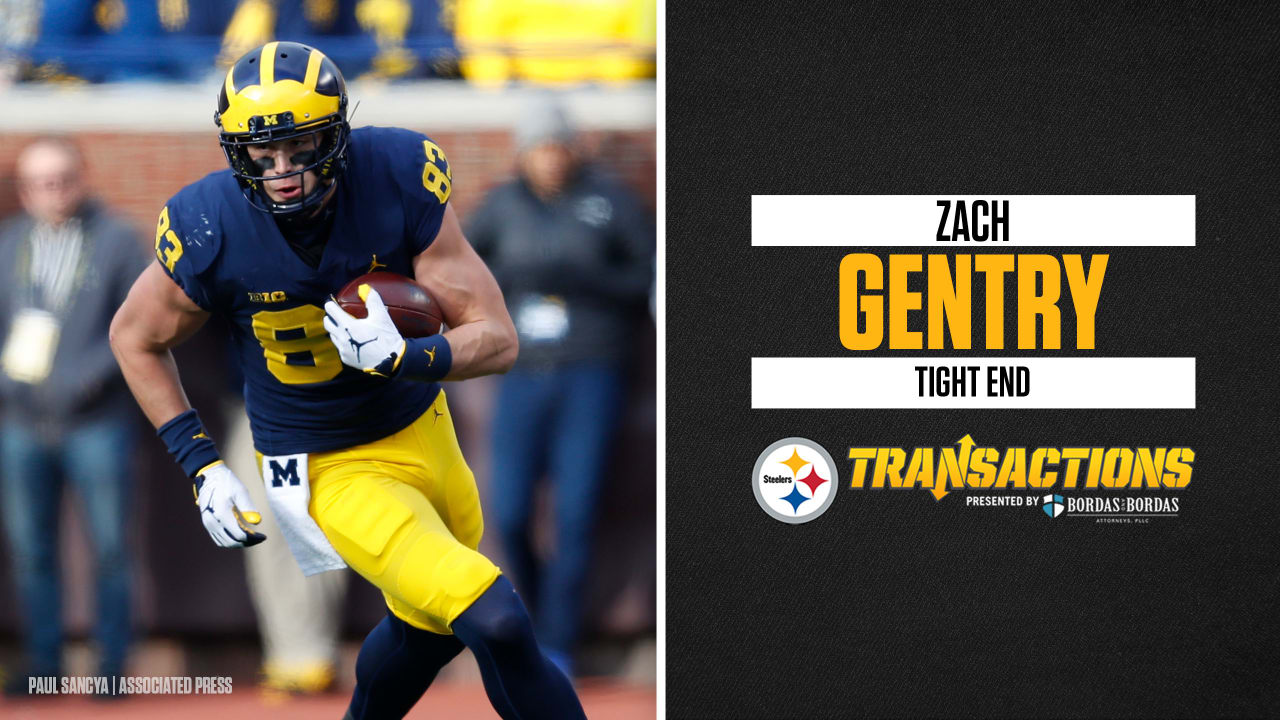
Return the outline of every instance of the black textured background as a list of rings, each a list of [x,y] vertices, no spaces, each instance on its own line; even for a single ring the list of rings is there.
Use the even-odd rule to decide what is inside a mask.
[[[669,718],[804,718],[870,716],[1224,717],[1280,716],[1280,456],[1277,450],[1277,298],[1280,3],[776,3],[751,11],[741,2],[667,3],[667,707]],[[836,335],[837,267],[847,248],[751,248],[751,194],[1196,194],[1197,248],[1112,249],[1097,320],[1098,356],[1196,356],[1198,409],[1191,411],[751,411],[751,356],[847,356]],[[936,503],[927,493],[849,491],[848,446],[945,446],[966,433],[995,447],[1189,445],[1198,452],[1180,519],[1157,519],[1147,526],[1100,526],[1083,519],[1051,519],[1027,508],[964,508],[962,492]],[[844,482],[832,508],[815,522],[791,527],[766,517],[752,496],[750,476],[757,454],[775,440],[795,435],[812,438],[836,456]],[[1074,347],[1070,311],[1064,312],[1064,346]]]

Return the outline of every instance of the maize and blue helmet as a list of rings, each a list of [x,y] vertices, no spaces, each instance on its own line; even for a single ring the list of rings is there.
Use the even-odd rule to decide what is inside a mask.
[[[280,216],[297,216],[318,207],[345,168],[347,144],[350,130],[347,120],[348,99],[343,76],[335,64],[319,50],[295,42],[271,42],[247,53],[231,66],[219,95],[215,123],[220,127],[220,143],[228,162],[246,197],[256,208]],[[247,150],[250,146],[305,136],[319,132],[316,149],[298,153],[290,159],[304,168],[279,175],[265,176],[265,170],[254,163]],[[262,181],[299,175],[313,170],[320,179],[319,187],[308,190],[305,186],[297,199],[282,203],[273,201],[265,192]]]

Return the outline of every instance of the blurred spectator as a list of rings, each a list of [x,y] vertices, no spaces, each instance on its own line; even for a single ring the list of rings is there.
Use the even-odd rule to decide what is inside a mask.
[[[217,36],[226,24],[235,0],[44,0],[38,36],[29,52],[33,79],[57,81],[112,81],[142,79],[193,79],[209,73],[217,47]]]
[[[271,40],[274,34],[276,19],[276,3],[271,0],[240,0],[222,36],[221,50],[218,56],[218,65],[226,67],[251,49],[260,46]]]
[[[385,78],[457,74],[457,63],[452,34],[452,4],[429,0],[149,0],[14,0],[0,4],[0,79],[21,75],[38,81],[93,82],[142,79],[197,80],[251,48],[282,37],[324,48],[327,55],[347,68]]]
[[[470,219],[467,236],[500,283],[519,334],[520,352],[516,366],[501,379],[493,428],[493,476],[491,506],[508,560],[505,566],[532,606],[537,636],[552,659],[570,674],[578,635],[593,524],[612,439],[619,424],[626,387],[624,369],[636,315],[643,315],[651,285],[654,244],[653,224],[630,193],[581,161],[572,130],[560,108],[546,99],[530,109],[517,126],[518,178],[491,191]],[[555,521],[555,551],[545,564],[537,560],[530,532],[535,486],[546,472],[551,480]]]
[[[197,80],[251,48],[280,37],[316,46],[353,74],[383,78],[457,76],[459,47],[468,54],[461,67],[468,80],[496,86],[515,79],[544,83],[619,82],[655,76],[656,0],[45,0],[8,0],[0,5],[0,83],[17,75],[41,81],[92,82],[144,79]]]
[[[245,563],[250,593],[256,613],[263,652],[260,683],[265,691],[298,694],[317,694],[332,688],[336,678],[341,614],[350,573],[346,571],[304,576],[283,537],[270,506],[260,472],[261,462],[254,450],[250,426],[243,401],[243,377],[236,371],[235,378],[240,386],[226,405],[224,414],[229,424],[225,454],[226,464],[243,481],[263,519],[256,529],[271,540],[245,549]]]
[[[21,58],[34,41],[37,33],[41,0],[8,0],[0,3],[0,90],[16,79],[22,71]]]
[[[97,623],[95,635],[99,648],[99,675],[121,675],[130,638],[130,554],[126,546],[135,410],[108,345],[107,330],[112,316],[146,261],[134,232],[86,194],[84,156],[70,140],[51,137],[34,141],[18,156],[17,176],[23,213],[0,225],[0,266],[7,275],[0,285],[0,396],[3,400],[0,440],[3,514],[24,621],[28,674],[61,675],[61,595],[57,543],[63,483],[74,485],[82,501],[96,564]],[[18,675],[9,689],[26,693],[26,675]]]
[[[615,82],[654,77],[656,44],[656,0],[457,0],[456,40],[463,53],[462,73],[470,82],[497,86],[510,80],[525,80],[550,84],[602,81]]]
[[[276,38],[285,38],[320,48],[339,65],[354,74],[367,74],[381,78],[400,78],[427,75],[455,75],[457,64],[451,29],[444,22],[451,19],[436,0],[241,0],[224,34],[220,62],[227,64],[252,48]]]

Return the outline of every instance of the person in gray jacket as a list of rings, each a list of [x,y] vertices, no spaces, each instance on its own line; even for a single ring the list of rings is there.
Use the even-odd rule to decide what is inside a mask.
[[[504,567],[532,605],[536,634],[553,661],[572,676],[595,515],[611,447],[622,414],[626,386],[624,373],[638,316],[643,318],[653,276],[654,224],[631,192],[583,161],[572,128],[560,107],[546,98],[523,114],[516,128],[518,177],[493,189],[470,218],[467,235],[500,284],[519,336],[521,352],[514,368],[502,377],[492,429],[493,472],[490,503],[508,560]],[[545,473],[551,483],[555,520],[555,550],[544,562],[535,556],[531,532],[534,488]]]
[[[26,675],[11,676],[5,690],[25,694],[27,675],[60,676],[62,631],[57,543],[62,486],[69,483],[79,493],[96,561],[97,636],[100,675],[121,675],[130,638],[130,564],[125,535],[135,419],[133,404],[108,344],[108,329],[112,316],[147,260],[135,232],[87,195],[84,156],[71,140],[50,136],[33,141],[18,157],[17,178],[23,212],[0,225],[0,431],[0,500],[21,605],[27,662]]]

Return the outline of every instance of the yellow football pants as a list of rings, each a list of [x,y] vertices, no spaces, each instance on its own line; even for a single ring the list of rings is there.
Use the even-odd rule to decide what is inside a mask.
[[[476,550],[484,528],[476,482],[459,448],[443,389],[426,413],[404,430],[381,440],[341,451],[314,453],[309,456],[311,494],[309,511],[336,551],[351,568],[382,590],[388,607],[398,617],[417,628],[448,635],[453,620],[466,609],[499,577],[499,568]]]

